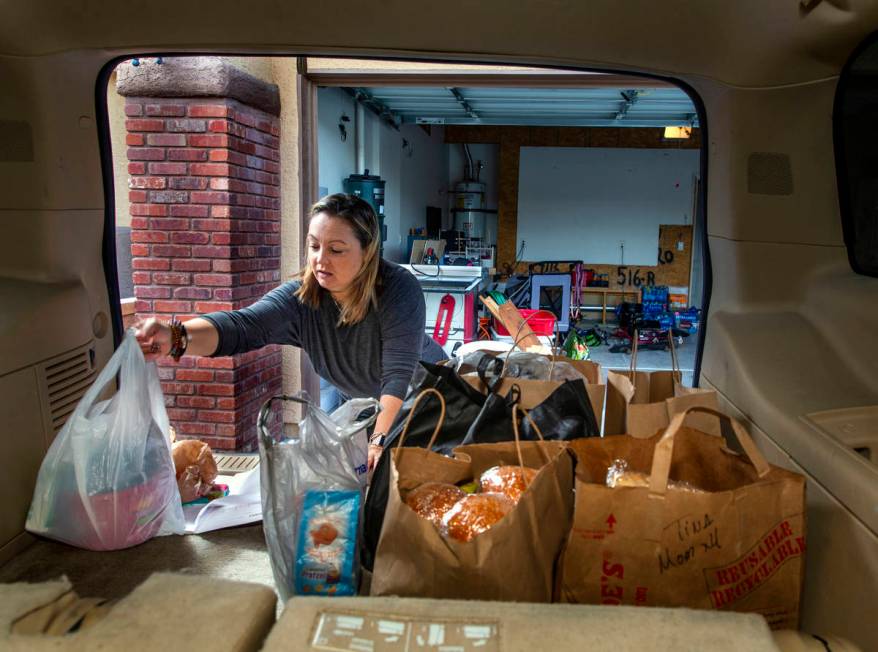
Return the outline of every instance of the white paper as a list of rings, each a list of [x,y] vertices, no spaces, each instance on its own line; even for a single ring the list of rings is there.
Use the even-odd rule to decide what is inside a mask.
[[[228,476],[217,476],[215,483],[229,485],[229,495],[204,504],[188,505],[183,506],[187,534],[195,534],[258,522],[262,520],[262,513],[259,466],[245,473]]]

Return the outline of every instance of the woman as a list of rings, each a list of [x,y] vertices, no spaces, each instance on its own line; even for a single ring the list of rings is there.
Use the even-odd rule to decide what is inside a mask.
[[[325,198],[313,206],[307,239],[307,263],[296,281],[285,283],[243,310],[211,313],[182,323],[149,319],[138,326],[136,336],[147,359],[170,355],[226,356],[246,352],[271,344],[289,344],[306,350],[317,372],[349,397],[371,397],[379,399],[382,407],[369,445],[369,466],[373,467],[381,453],[383,441],[397,415],[419,359],[437,361],[446,357],[441,348],[425,334],[425,302],[418,282],[406,269],[382,259],[379,254],[380,238],[378,221],[370,205],[358,197],[337,193]]]

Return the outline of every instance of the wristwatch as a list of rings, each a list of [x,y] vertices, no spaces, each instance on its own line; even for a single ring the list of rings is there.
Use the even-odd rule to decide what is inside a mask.
[[[386,433],[381,432],[379,433],[375,433],[369,437],[369,446],[379,446],[383,447],[386,439]]]

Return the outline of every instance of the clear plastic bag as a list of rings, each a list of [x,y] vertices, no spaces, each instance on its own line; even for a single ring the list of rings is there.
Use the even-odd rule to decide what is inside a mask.
[[[504,375],[509,377],[538,380],[548,380],[551,372],[552,361],[544,355],[533,353],[512,351],[505,355],[506,363]]]
[[[76,546],[94,550],[114,550],[134,546],[156,535],[183,534],[185,525],[169,442],[169,424],[160,383],[154,364],[147,364],[133,333],[129,330],[120,346],[81,400],[51,446],[41,466],[26,524],[27,531]],[[102,392],[118,375],[119,389],[109,400],[98,400]]]
[[[492,379],[498,371],[505,377],[538,380],[564,381],[569,380],[582,380],[587,383],[586,377],[570,364],[564,361],[554,361],[542,354],[516,351],[496,355],[482,351],[475,351],[453,360],[453,367],[460,375],[476,375],[481,371],[488,380]],[[487,363],[496,359],[503,360],[504,367],[495,367]]]
[[[330,415],[323,411],[303,393],[295,397],[277,396],[266,402],[259,414],[258,425],[264,529],[276,585],[284,602],[294,595],[356,595],[358,560],[357,540],[360,530],[362,500],[366,485],[367,443],[366,429],[373,424],[381,406],[375,399],[353,399],[342,405]],[[267,427],[271,406],[274,401],[292,401],[302,404],[305,418],[299,423],[299,438],[275,441]]]
[[[649,487],[650,481],[649,474],[630,470],[628,462],[623,459],[615,459],[607,469],[606,486],[610,488],[625,487]],[[668,484],[668,488],[696,493],[703,493],[703,490],[685,481],[669,480]]]
[[[478,350],[466,354],[462,356],[452,358],[451,364],[453,369],[460,375],[475,372],[479,367],[480,361],[491,354]]]
[[[562,361],[555,361],[555,362],[551,369],[551,376],[550,380],[555,381],[581,380],[585,383],[588,384],[588,379],[570,363]]]

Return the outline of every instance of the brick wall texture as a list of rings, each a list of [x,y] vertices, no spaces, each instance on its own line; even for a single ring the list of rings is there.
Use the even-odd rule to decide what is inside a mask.
[[[132,272],[137,316],[186,319],[206,312],[244,308],[280,283],[280,184],[279,123],[276,117],[229,99],[164,99],[128,97],[125,106],[131,230]],[[158,363],[170,419],[179,436],[195,436],[217,449],[252,450],[256,445],[255,417],[266,397],[282,392],[281,352],[276,345],[256,351],[225,358],[182,358],[178,364],[167,358]]]

